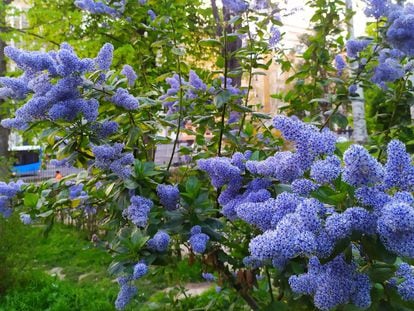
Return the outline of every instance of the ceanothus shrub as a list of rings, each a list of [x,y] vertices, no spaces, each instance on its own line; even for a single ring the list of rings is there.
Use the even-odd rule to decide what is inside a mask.
[[[284,138],[294,143],[294,150],[280,151],[266,159],[258,161],[245,160],[245,167],[234,165],[231,158],[214,158],[200,161],[200,166],[212,179],[212,184],[223,191],[220,196],[226,196],[226,200],[221,200],[223,215],[233,221],[240,220],[250,225],[256,234],[249,242],[249,255],[244,262],[247,267],[275,267],[278,276],[287,278],[292,292],[297,295],[308,295],[313,297],[314,305],[321,310],[330,310],[344,304],[352,304],[364,310],[372,305],[371,290],[381,277],[388,290],[393,290],[391,278],[396,268],[396,257],[398,261],[414,259],[414,200],[412,194],[405,191],[412,188],[412,174],[413,166],[409,155],[401,142],[394,140],[388,145],[388,161],[384,166],[370,155],[366,149],[358,145],[351,145],[343,155],[343,163],[335,154],[335,140],[329,131],[322,132],[294,118],[278,116],[274,119],[274,127],[281,131]],[[255,200],[248,196],[250,182],[264,178],[268,181],[256,190],[270,191],[275,197],[259,198]],[[397,289],[404,301],[412,300],[414,288],[409,285],[412,279],[412,272]],[[291,182],[291,190],[274,193],[272,185]],[[306,273],[298,273],[290,269],[301,262]],[[386,276],[378,277],[376,267],[387,269]],[[292,161],[274,161],[287,154]],[[236,213],[228,212],[231,207]],[[233,176],[238,170],[239,176]],[[233,206],[232,201],[238,202]]]
[[[174,253],[181,247],[186,247],[191,257],[197,256],[203,264],[202,276],[209,281],[219,281],[220,288],[233,287],[253,309],[275,305],[273,287],[277,288],[279,306],[295,310],[300,308],[328,310],[351,304],[362,309],[377,308],[382,303],[412,308],[414,276],[410,266],[414,247],[413,184],[414,168],[403,144],[395,140],[388,145],[388,159],[384,166],[360,145],[351,145],[343,155],[336,147],[336,134],[292,118],[277,115],[272,124],[289,143],[284,149],[259,151],[256,146],[222,149],[222,137],[249,136],[236,126],[248,108],[242,105],[247,92],[233,85],[225,70],[211,81],[203,80],[194,71],[171,73],[166,80],[169,88],[154,100],[134,96],[132,88],[138,77],[131,66],[124,65],[120,78],[110,70],[114,48],[106,43],[94,59],[80,59],[69,45],[63,43],[59,51],[28,52],[8,47],[6,53],[24,73],[19,78],[0,78],[0,95],[25,102],[12,118],[1,121],[4,126],[22,129],[41,123],[51,126],[50,143],[61,147],[57,164],[87,167],[89,173],[66,177],[60,182],[26,186],[23,194],[18,183],[3,184],[0,188],[0,212],[7,216],[13,209],[22,210],[21,219],[27,224],[42,218],[50,224],[58,213],[66,212],[77,219],[99,219],[116,237],[106,243],[93,236],[94,243],[104,245],[115,255],[109,271],[118,276],[120,290],[115,302],[116,309],[123,309],[137,294],[136,280],[145,277],[153,266],[176,264]],[[203,137],[207,128],[215,130],[211,149],[192,154],[200,169],[187,169],[183,180],[171,178],[170,170],[155,165],[148,156],[146,143],[158,132],[157,122],[182,129],[186,117],[202,124],[196,138]],[[373,70],[373,81],[383,87],[410,72],[410,68],[401,66],[412,52],[410,42],[402,42],[413,34],[403,27],[412,16],[410,7],[391,15],[390,5],[381,5],[381,1],[371,1],[372,9],[367,13],[379,18],[387,13],[388,36],[392,47],[378,52],[378,65]],[[74,1],[77,6],[91,13],[123,18],[127,2],[105,3],[89,1]],[[358,58],[372,41],[364,40],[348,42],[349,58]],[[235,14],[243,14],[251,5],[245,1],[222,1],[226,9]],[[256,284],[266,274],[271,303],[256,293],[262,284]],[[272,24],[269,44],[272,48],[280,39],[280,31]],[[336,60],[339,75],[346,67],[341,55]],[[147,10],[152,21],[158,18],[153,10]],[[254,7],[263,8],[264,1],[255,1]],[[228,157],[211,157],[211,154],[228,154]],[[211,185],[207,185],[204,172],[211,178]],[[148,107],[160,110],[152,114]],[[152,5],[140,0],[140,5]]]

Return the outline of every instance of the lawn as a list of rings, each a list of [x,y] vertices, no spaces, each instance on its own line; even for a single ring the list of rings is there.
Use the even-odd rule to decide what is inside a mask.
[[[0,219],[0,280],[0,311],[11,311],[48,310],[53,311],[80,310],[97,311],[114,310],[113,304],[118,292],[118,285],[107,272],[107,268],[112,259],[110,254],[101,249],[95,247],[88,241],[86,233],[60,224],[55,224],[47,237],[43,236],[43,226],[24,226],[15,215],[7,221]],[[201,281],[201,266],[199,261],[190,266],[185,258],[173,269],[152,269],[148,275],[137,283],[139,293],[136,299],[125,310],[230,310],[240,310],[244,309],[240,300],[235,301],[236,297],[228,290],[224,290],[220,293],[216,293],[214,286],[199,296],[194,296],[184,299],[180,285],[184,286],[187,282],[196,282]],[[172,289],[167,294],[166,288]]]

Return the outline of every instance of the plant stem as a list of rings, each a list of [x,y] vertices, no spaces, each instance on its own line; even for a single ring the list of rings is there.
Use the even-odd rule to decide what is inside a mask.
[[[223,57],[224,59],[224,92],[227,88],[228,61],[227,48],[227,28],[226,30],[227,25],[224,25],[223,29],[224,45]],[[225,119],[225,115],[226,111],[227,103],[224,103],[222,109],[219,140],[218,151],[218,156],[221,156],[222,144],[224,131],[225,123],[224,125]]]
[[[271,277],[267,266],[265,269],[265,271],[267,276],[268,284],[269,289],[268,287],[268,289],[271,300],[271,302],[274,302],[274,298],[272,286],[271,281]]]
[[[180,89],[179,92],[179,116],[177,124],[177,129],[176,136],[174,141],[173,148],[167,167],[167,172],[169,172],[174,156],[177,146],[179,139],[181,127],[182,117],[183,117],[182,112],[183,93],[182,82],[181,62],[180,57],[179,55],[176,56],[177,66],[177,71],[179,82]],[[177,42],[175,36],[176,34],[174,25],[172,20],[170,18],[170,23],[172,27],[173,35],[173,42],[175,47],[177,48]],[[165,179],[167,175],[163,178]]]

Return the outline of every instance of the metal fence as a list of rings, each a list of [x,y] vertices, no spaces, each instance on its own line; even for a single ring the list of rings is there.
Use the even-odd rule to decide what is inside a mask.
[[[61,167],[56,167],[47,162],[46,166],[37,172],[23,176],[16,176],[16,179],[21,179],[28,183],[33,182],[39,182],[47,180],[55,177],[58,170],[63,177],[72,174],[76,174],[83,170],[75,168]],[[173,144],[163,144],[157,146],[155,157],[155,163],[161,165],[167,165],[170,159],[173,148]],[[186,160],[185,156],[181,156],[178,151],[180,147],[184,145],[188,145],[187,142],[181,142],[177,144],[175,152],[173,158],[172,164],[175,166],[187,161]]]

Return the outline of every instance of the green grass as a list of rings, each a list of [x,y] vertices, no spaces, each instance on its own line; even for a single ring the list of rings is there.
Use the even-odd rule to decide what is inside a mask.
[[[119,288],[113,277],[107,275],[107,268],[112,259],[106,251],[95,247],[88,241],[86,233],[60,224],[55,225],[47,238],[43,237],[43,226],[23,226],[16,215],[6,221],[0,219],[0,311],[38,311],[42,310],[53,311],[98,311],[115,310],[113,304],[118,293]],[[201,264],[197,261],[189,266],[188,260],[184,259],[172,267],[151,269],[148,275],[136,282],[138,289],[138,295],[125,310],[228,310],[236,299],[230,291],[217,294],[214,288],[199,296],[186,299],[178,298],[179,290],[172,290],[168,295],[164,289],[201,280]],[[62,281],[55,276],[51,276],[46,272],[59,266],[65,276]],[[240,300],[232,310],[243,310]]]
[[[93,245],[87,241],[84,233],[62,225],[56,225],[46,239],[42,234],[44,228],[27,226],[22,225],[13,218],[6,222],[3,220],[0,225],[4,234],[0,246],[0,259],[4,259],[6,263],[3,273],[4,278],[0,282],[5,284],[2,296],[0,293],[0,310],[63,310],[114,310],[113,303],[118,291],[118,286],[106,272],[107,267],[111,260],[111,256],[104,251],[93,247]],[[62,272],[65,276],[64,280],[60,280],[55,276],[51,276],[46,272],[57,267],[62,268]],[[82,280],[78,278],[83,275]]]

